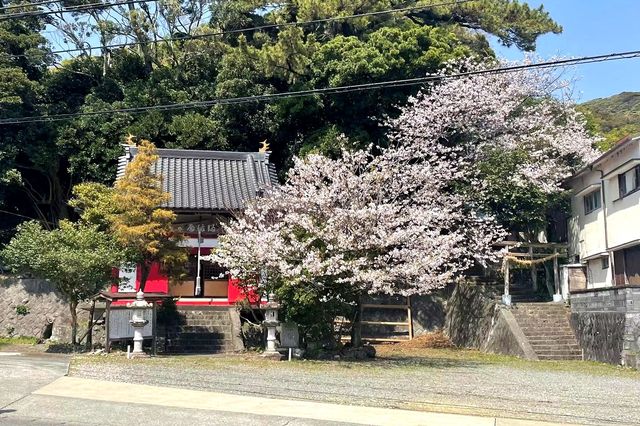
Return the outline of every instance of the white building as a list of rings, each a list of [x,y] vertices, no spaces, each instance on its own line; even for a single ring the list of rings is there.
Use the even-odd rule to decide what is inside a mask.
[[[622,140],[592,163],[573,176],[568,182],[573,192],[571,201],[572,213],[569,223],[569,253],[570,259],[585,266],[586,278],[586,289],[640,285],[640,135],[633,138],[629,137]]]

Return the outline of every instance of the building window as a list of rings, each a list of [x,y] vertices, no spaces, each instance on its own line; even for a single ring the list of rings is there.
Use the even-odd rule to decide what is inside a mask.
[[[637,166],[632,169],[624,173],[618,175],[619,197],[622,198],[626,195],[637,190],[640,186],[640,166]]]
[[[584,206],[585,214],[588,214],[600,208],[601,206],[601,197],[600,190],[596,190],[584,196]]]
[[[603,257],[602,259],[601,257],[602,269],[608,269],[609,267],[609,257]]]

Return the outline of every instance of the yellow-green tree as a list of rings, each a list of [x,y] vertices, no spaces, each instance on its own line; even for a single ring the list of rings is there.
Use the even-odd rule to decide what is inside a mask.
[[[162,177],[153,172],[153,165],[159,159],[153,143],[143,140],[138,147],[138,153],[125,169],[124,176],[116,182],[112,197],[112,203],[116,210],[110,216],[111,229],[116,240],[127,252],[129,258],[137,263],[141,269],[140,290],[144,290],[152,265],[157,262],[169,267],[173,265],[186,263],[187,257],[186,250],[178,245],[181,238],[172,228],[172,224],[176,217],[175,213],[160,206],[170,200],[170,194],[162,190]]]

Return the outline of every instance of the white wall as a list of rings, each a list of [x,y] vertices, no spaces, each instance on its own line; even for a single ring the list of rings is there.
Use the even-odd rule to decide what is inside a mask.
[[[591,256],[595,256],[618,246],[640,240],[640,191],[630,194],[619,200],[618,176],[638,164],[637,160],[640,156],[640,138],[624,144],[593,165],[592,170],[588,170],[568,181],[572,191],[576,194],[593,185],[602,184],[604,192],[603,207],[586,215],[584,211],[584,195],[588,194],[591,190],[572,196],[572,216],[569,221],[569,255],[578,254],[581,260]],[[600,257],[586,262],[587,270],[588,288],[612,286],[611,267],[603,270]],[[605,241],[605,213],[607,229],[607,241]],[[610,175],[601,180],[601,175]]]
[[[604,235],[604,211],[602,207],[597,210],[585,215],[583,197],[587,194],[583,194],[572,197],[572,210],[573,216],[570,222],[569,233],[570,245],[575,252],[581,259],[601,253],[606,250]],[[572,181],[572,188],[575,194],[589,187],[600,183],[599,172],[587,172],[585,175]]]
[[[587,267],[587,288],[596,288],[612,286],[611,270],[611,266],[605,269],[602,268],[602,261],[601,257],[593,260],[588,261],[586,265]]]

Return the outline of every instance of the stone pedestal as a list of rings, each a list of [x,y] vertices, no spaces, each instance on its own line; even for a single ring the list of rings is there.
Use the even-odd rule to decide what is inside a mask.
[[[511,295],[507,294],[503,294],[502,297],[502,304],[506,306],[511,306],[512,302],[511,297]]]
[[[143,350],[143,328],[147,325],[148,320],[144,319],[144,311],[152,307],[152,305],[144,300],[144,295],[142,291],[139,291],[136,296],[136,300],[132,303],[128,303],[126,307],[133,309],[132,319],[129,321],[134,329],[134,336],[133,340],[134,342],[133,350],[130,355],[131,358],[147,357],[148,356]]]

